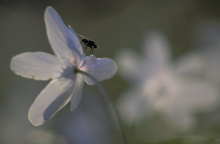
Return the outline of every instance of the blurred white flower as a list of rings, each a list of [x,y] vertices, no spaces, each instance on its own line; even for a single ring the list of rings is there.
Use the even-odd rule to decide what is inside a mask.
[[[144,47],[144,57],[138,56],[132,52],[126,50],[118,55],[119,71],[127,79],[133,84],[133,87],[122,95],[118,100],[117,107],[118,105],[119,112],[123,120],[130,124],[134,122],[139,124],[145,120],[144,118],[151,118],[155,116],[160,118],[167,126],[180,132],[187,132],[193,129],[196,123],[196,120],[194,114],[211,110],[216,106],[218,97],[218,92],[216,87],[210,83],[192,76],[182,75],[177,72],[179,67],[186,67],[190,62],[183,65],[176,66],[171,60],[171,53],[170,47],[165,36],[156,31],[150,31],[147,35]]]
[[[34,102],[30,108],[29,112],[28,117],[31,123],[36,126],[42,125],[45,121],[49,119],[57,112],[61,109],[71,100],[71,111],[78,105],[81,95],[84,81],[89,85],[93,85],[95,83],[90,78],[86,76],[76,72],[77,69],[88,73],[100,81],[110,78],[116,73],[117,67],[115,63],[112,59],[106,58],[97,58],[93,55],[86,57],[81,46],[80,42],[75,33],[71,27],[67,28],[58,14],[51,6],[46,8],[44,17],[46,25],[47,35],[51,46],[55,54],[56,55],[52,55],[47,53],[41,52],[29,52],[23,53],[14,57],[11,61],[11,69],[17,74],[27,78],[31,78],[37,80],[48,80],[52,79],[50,83],[45,87],[37,97]]]

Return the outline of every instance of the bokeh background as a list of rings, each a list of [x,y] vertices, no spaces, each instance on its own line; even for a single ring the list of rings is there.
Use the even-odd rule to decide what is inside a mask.
[[[119,143],[114,127],[111,120],[111,116],[107,109],[106,103],[95,86],[86,86],[83,94],[83,98],[78,108],[73,112],[69,112],[69,104],[41,127],[33,127],[28,120],[27,115],[30,106],[43,87],[48,83],[26,79],[15,75],[9,68],[11,58],[17,54],[29,51],[41,51],[52,53],[47,37],[43,17],[46,6],[53,6],[61,16],[66,25],[70,25],[77,32],[95,41],[99,47],[95,52],[96,57],[108,57],[116,59],[118,52],[125,48],[129,48],[135,51],[141,56],[146,33],[151,30],[155,29],[163,33],[167,38],[171,46],[172,60],[174,61],[193,52],[203,53],[203,45],[211,48],[220,49],[220,44],[218,45],[220,38],[220,1],[216,0],[193,0],[189,1],[181,0],[123,0],[119,1],[113,0],[68,0],[64,1],[54,0],[45,0],[39,1],[29,0],[0,0],[0,64],[1,68],[0,75],[1,79],[0,88],[0,143],[5,144],[36,144],[42,143],[77,144],[88,144],[86,143],[102,144]],[[140,144],[157,143],[166,144],[211,143],[215,144],[220,143],[220,115],[216,109],[201,115],[197,115],[198,121],[197,127],[189,133],[172,132],[174,135],[160,139],[160,134],[142,131],[142,137],[147,137],[147,139],[138,138],[135,125],[129,125],[122,120],[122,126],[130,144]],[[132,86],[123,78],[122,74],[116,74],[113,78],[102,83],[115,103],[122,94]],[[150,124],[146,120],[144,125],[153,131],[156,129]],[[158,131],[167,129],[162,126]],[[205,122],[209,121],[209,125]],[[209,120],[205,117],[210,117]]]

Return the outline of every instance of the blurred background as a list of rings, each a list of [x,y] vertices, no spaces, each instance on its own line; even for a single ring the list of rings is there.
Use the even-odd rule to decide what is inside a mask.
[[[64,1],[54,0],[44,0],[40,1],[28,0],[0,0],[0,50],[1,81],[0,86],[0,143],[7,144],[48,144],[52,143],[67,144],[104,144],[119,143],[115,130],[114,125],[111,120],[111,115],[107,110],[107,106],[100,93],[95,86],[85,86],[83,97],[79,106],[75,111],[69,112],[69,104],[43,125],[39,127],[32,126],[27,117],[28,109],[41,90],[45,87],[48,82],[43,82],[25,79],[14,74],[9,67],[11,58],[17,54],[24,52],[44,51],[53,54],[47,38],[43,16],[46,6],[53,6],[60,15],[66,25],[71,25],[76,32],[85,36],[95,41],[99,47],[94,51],[95,57],[109,57],[115,60],[119,63],[118,67],[119,71],[113,78],[102,82],[107,91],[119,108],[119,112],[122,119],[122,126],[127,137],[129,144],[150,144],[154,143],[163,144],[201,144],[209,143],[216,144],[220,143],[220,105],[219,101],[220,95],[219,91],[220,85],[220,1],[216,0],[209,1],[205,0],[193,0],[189,1],[179,0],[98,0],[94,1],[88,0],[68,0]],[[195,86],[191,88],[195,91],[196,98],[192,100],[188,98],[187,104],[192,101],[199,102],[198,111],[193,108],[193,112],[191,110],[184,111],[184,118],[188,116],[193,116],[193,125],[185,125],[179,129],[179,123],[174,123],[180,120],[180,125],[183,123],[180,118],[170,121],[171,116],[164,116],[167,112],[162,112],[154,107],[154,102],[150,101],[151,107],[147,107],[151,112],[140,111],[145,108],[145,104],[138,104],[141,108],[136,108],[135,113],[131,118],[130,123],[126,122],[130,117],[123,116],[123,113],[132,113],[132,109],[126,108],[125,112],[120,110],[120,97],[128,93],[134,97],[138,95],[144,95],[141,91],[144,89],[151,89],[148,79],[152,77],[158,77],[151,75],[145,78],[148,72],[142,69],[144,67],[151,69],[151,67],[142,63],[150,57],[156,56],[152,59],[160,59],[160,54],[151,53],[145,54],[143,49],[151,46],[146,46],[147,40],[152,30],[159,31],[166,44],[168,43],[169,51],[163,53],[169,53],[169,64],[164,65],[172,68],[171,77],[175,76],[175,80],[172,84],[176,86],[176,77],[181,80],[185,78],[192,80],[196,79]],[[129,73],[118,58],[123,57],[123,53],[127,53],[127,49],[136,54],[138,59],[130,59],[131,63],[137,60],[140,67],[134,68],[141,71],[135,74],[141,76],[144,80],[139,83],[139,79],[134,80],[123,76]],[[171,109],[175,109],[178,104],[179,100],[166,100],[166,105],[172,105]],[[199,103],[202,98],[198,96],[204,94],[206,98],[215,95],[211,103],[205,100]],[[128,89],[134,89],[138,92],[127,93]],[[137,120],[135,119],[139,114],[139,110],[143,116]],[[205,91],[207,87],[211,88],[201,94],[200,87]],[[169,85],[168,80],[165,80],[164,85]],[[136,77],[132,73],[127,76]],[[156,91],[160,91],[159,87],[155,87]],[[149,105],[149,100],[147,99],[146,105]],[[159,69],[160,72],[167,68]],[[146,98],[150,95],[147,91]],[[188,91],[182,96],[188,95]],[[125,61],[129,62],[129,58]],[[160,43],[160,40],[155,42]]]

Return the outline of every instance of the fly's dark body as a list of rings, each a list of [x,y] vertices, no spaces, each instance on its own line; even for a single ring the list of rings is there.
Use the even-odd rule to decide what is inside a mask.
[[[98,48],[98,47],[93,40],[91,40],[79,34],[78,35],[81,39],[81,44],[83,42],[84,43],[86,47],[85,46],[84,53],[86,51],[87,47],[91,48],[90,54],[89,55],[93,54],[94,49]]]

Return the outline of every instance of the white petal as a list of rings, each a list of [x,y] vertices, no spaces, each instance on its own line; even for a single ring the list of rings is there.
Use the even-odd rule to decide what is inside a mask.
[[[75,86],[75,87],[72,98],[71,99],[71,106],[70,110],[73,111],[78,105],[81,98],[83,87],[84,82],[84,78],[79,74],[78,74],[76,79]]]
[[[27,78],[32,78],[38,80],[46,80],[54,78],[60,76],[62,72],[62,63],[53,55],[48,54],[43,52],[26,52],[28,53],[23,53],[16,56],[12,58],[10,66],[11,70],[15,72],[17,74]]]
[[[202,55],[198,53],[190,53],[190,54],[182,56],[182,57],[177,60],[179,61],[176,61],[175,65],[175,69],[178,74],[185,75],[199,76],[200,75],[205,71],[205,67],[206,69],[208,64],[207,62],[203,55]]]
[[[161,33],[157,31],[151,31],[147,33],[145,42],[144,46],[144,50],[147,57],[149,61],[159,68],[163,67],[165,64],[166,66],[169,61],[171,56],[170,55],[170,47],[167,38]]]
[[[41,92],[37,97],[31,106],[29,110],[29,112],[28,117],[31,123],[36,126],[42,125],[46,120],[48,120],[56,113],[61,109],[69,102],[71,97],[73,93],[74,88],[75,78],[69,79],[63,78],[59,78],[61,79],[56,79],[51,81]]]
[[[60,58],[69,60],[78,66],[83,58],[85,57],[83,50],[78,38],[74,32],[73,30],[69,30],[63,22],[61,18],[57,12],[50,6],[46,8],[45,13],[45,20],[47,33],[49,41],[54,52]]]
[[[143,76],[147,75],[144,73],[143,72],[144,67],[142,62],[140,56],[136,54],[136,52],[129,49],[127,49],[117,53],[116,60],[119,67],[119,74],[126,79],[132,82],[138,81],[139,83],[139,80],[143,79]]]
[[[178,92],[179,92],[178,97],[176,97],[176,103],[178,103],[178,107],[179,107],[192,113],[197,112],[204,112],[212,110],[218,105],[219,99],[218,88],[214,85],[205,81],[200,80],[196,81],[191,80],[191,81],[188,82],[182,85]]]
[[[81,70],[88,73],[89,74],[95,78],[99,81],[100,81],[111,78],[117,71],[117,66],[115,62],[112,59],[108,58],[97,58],[93,55],[90,56],[85,58],[85,64],[79,69]],[[87,84],[92,85],[96,83],[88,77],[84,75],[83,75]]]

